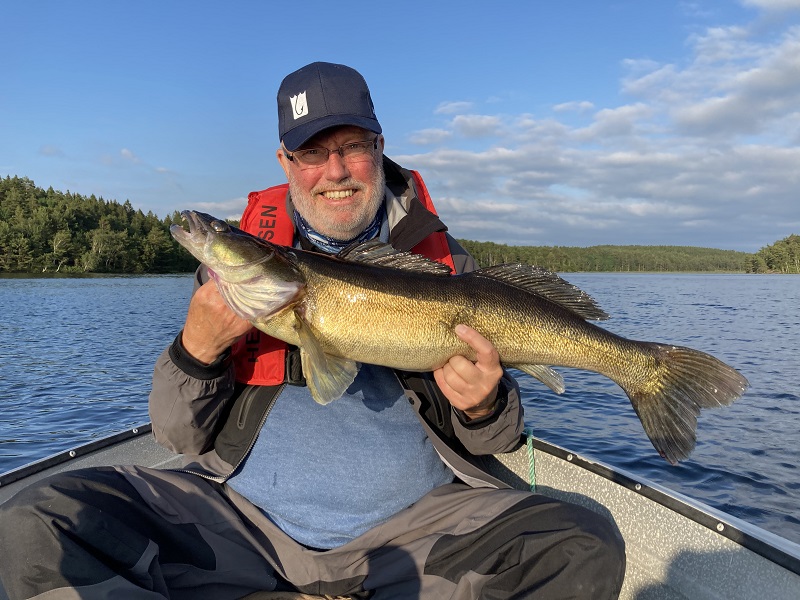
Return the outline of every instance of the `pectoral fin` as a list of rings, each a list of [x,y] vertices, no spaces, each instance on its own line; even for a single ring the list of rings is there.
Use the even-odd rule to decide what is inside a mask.
[[[524,372],[539,380],[556,393],[561,395],[565,390],[565,384],[561,375],[548,366],[542,365],[529,365],[525,364],[521,365],[516,364],[511,366]]]
[[[317,403],[325,405],[341,397],[354,380],[359,370],[358,364],[354,361],[337,357],[324,353],[316,337],[306,322],[298,315],[296,319],[296,328],[300,343],[300,350],[303,374],[312,396]]]

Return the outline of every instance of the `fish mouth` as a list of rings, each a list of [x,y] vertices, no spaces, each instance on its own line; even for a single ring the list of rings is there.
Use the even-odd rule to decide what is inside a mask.
[[[227,224],[216,219],[210,215],[192,210],[185,210],[180,213],[184,224],[175,223],[170,228],[170,232],[173,238],[200,261],[205,262],[209,255],[209,249],[217,234],[226,230]]]
[[[194,238],[199,234],[204,236],[209,230],[196,211],[185,210],[180,213],[182,220],[188,227],[188,231],[183,225],[176,223],[170,226],[170,233],[180,242],[188,242]]]
[[[170,229],[171,234],[181,243],[189,249],[190,245],[194,245],[199,246],[210,243],[216,234],[230,233],[231,227],[224,221],[205,213],[191,210],[185,210],[180,213],[182,219],[188,228],[188,231],[182,224],[173,224]]]
[[[183,210],[181,213],[182,220],[188,225],[189,233],[194,234],[198,230],[205,231],[206,229],[194,211]]]
[[[198,233],[202,234],[206,234],[213,230],[213,223],[217,220],[210,215],[195,211],[185,210],[181,212],[182,219],[187,223],[189,230],[189,235],[193,235]]]

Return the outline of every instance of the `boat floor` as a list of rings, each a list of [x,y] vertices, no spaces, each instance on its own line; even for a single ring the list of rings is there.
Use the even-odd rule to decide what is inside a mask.
[[[486,468],[517,489],[530,489],[531,474],[535,476],[536,492],[588,507],[616,522],[625,540],[628,566],[621,597],[625,600],[800,600],[800,546],[764,530],[630,474],[584,458],[540,440],[532,440],[531,447],[523,446],[514,453],[486,458]],[[150,434],[150,425],[137,428],[0,475],[0,504],[33,481],[56,472],[97,465],[137,464],[158,468],[180,467],[181,458],[158,445]],[[268,599],[268,594],[253,594],[247,600]],[[0,588],[0,600],[8,599]]]

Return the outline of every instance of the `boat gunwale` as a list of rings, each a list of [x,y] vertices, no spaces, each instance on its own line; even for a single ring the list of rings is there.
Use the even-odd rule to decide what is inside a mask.
[[[800,545],[754,524],[750,523],[662,485],[619,468],[586,458],[564,448],[534,437],[532,442],[535,449],[568,462],[597,475],[674,512],[681,515],[721,536],[800,576]]]
[[[0,474],[0,488],[51,468],[57,467],[74,460],[115,445],[121,442],[142,436],[152,431],[152,423],[146,423],[87,443],[31,462]]]

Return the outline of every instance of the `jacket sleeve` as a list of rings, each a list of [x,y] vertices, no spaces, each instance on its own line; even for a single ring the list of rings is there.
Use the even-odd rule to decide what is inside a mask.
[[[516,450],[524,428],[524,415],[518,383],[505,369],[500,383],[498,393],[498,400],[493,413],[479,419],[468,421],[461,411],[451,408],[454,417],[452,422],[455,435],[472,455],[496,454]],[[453,238],[448,233],[447,237],[457,274],[477,270],[477,264],[471,255]]]
[[[496,454],[513,451],[519,447],[520,440],[524,427],[524,413],[521,403],[518,384],[508,372],[504,372],[498,393],[498,400],[493,413],[479,419],[468,421],[462,412],[456,409],[452,408],[453,415],[452,424],[455,435],[468,451],[474,455]]]
[[[211,447],[223,407],[234,394],[235,381],[233,367],[228,351],[210,365],[204,365],[184,351],[180,333],[175,340],[159,357],[156,362],[149,402],[149,412],[155,438],[160,444],[177,453],[201,454]],[[201,266],[196,274],[195,290],[206,280],[205,271]]]

